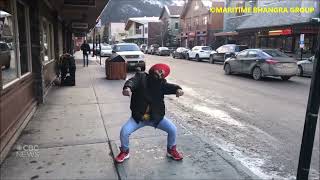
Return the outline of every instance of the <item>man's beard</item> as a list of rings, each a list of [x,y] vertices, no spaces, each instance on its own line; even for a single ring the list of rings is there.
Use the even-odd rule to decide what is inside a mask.
[[[163,81],[163,77],[162,79],[159,74],[158,74],[153,71],[149,73],[150,77],[150,80],[154,82],[159,82]]]

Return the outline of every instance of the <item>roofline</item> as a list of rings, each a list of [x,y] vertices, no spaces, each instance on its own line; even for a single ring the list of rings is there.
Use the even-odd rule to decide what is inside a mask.
[[[180,18],[184,18],[187,10],[189,7],[192,1],[193,0],[191,0],[187,1],[187,2],[184,6],[182,12],[180,16]]]

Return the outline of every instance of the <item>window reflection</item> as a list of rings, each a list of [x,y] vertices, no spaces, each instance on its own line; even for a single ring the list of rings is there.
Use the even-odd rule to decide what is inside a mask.
[[[43,37],[42,36],[43,43],[42,41],[43,45],[43,51],[44,61],[48,61],[49,60],[48,47],[48,29],[47,22],[43,21],[43,35],[42,33]]]
[[[28,58],[29,60],[28,50],[29,46],[28,48],[27,29],[27,23],[26,25],[27,20],[26,17],[28,17],[27,14],[26,9],[23,5],[18,2],[17,3],[17,14],[18,24],[19,30],[18,28],[19,34],[19,43],[20,57],[21,75],[23,75],[28,72],[29,72],[29,63]]]
[[[0,10],[0,63],[2,75],[2,84],[5,85],[13,80],[17,78],[17,71],[16,58],[15,54],[16,50],[14,27],[14,17],[10,7],[6,7],[4,10]]]

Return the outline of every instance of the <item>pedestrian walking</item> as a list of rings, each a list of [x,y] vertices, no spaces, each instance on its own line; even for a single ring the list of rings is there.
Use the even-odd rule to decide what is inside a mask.
[[[182,96],[184,93],[181,87],[175,84],[167,83],[166,78],[170,72],[170,67],[165,64],[155,64],[150,68],[149,73],[143,72],[137,72],[135,76],[125,82],[122,95],[131,97],[131,102],[130,107],[132,114],[128,121],[121,127],[120,136],[121,146],[119,155],[115,159],[116,162],[120,163],[129,157],[129,138],[130,134],[145,126],[151,126],[167,132],[167,156],[177,161],[183,159],[182,155],[176,150],[176,138],[177,128],[169,119],[165,117],[165,110],[164,95],[176,94],[176,97]]]
[[[83,53],[83,65],[85,68],[85,65],[88,66],[88,60],[89,62],[88,58],[88,55],[90,54],[91,54],[91,50],[89,45],[86,41],[85,39],[82,45],[81,44],[81,49]],[[89,53],[89,54],[88,54],[88,51]]]

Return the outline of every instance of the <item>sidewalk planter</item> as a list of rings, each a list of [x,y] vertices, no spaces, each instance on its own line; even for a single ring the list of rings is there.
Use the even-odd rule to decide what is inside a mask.
[[[67,53],[62,55],[61,56],[59,60],[59,68],[61,81],[61,85],[64,86],[75,86],[75,75],[76,67],[75,60],[73,56]]]
[[[113,55],[105,61],[106,75],[106,79],[111,80],[118,80],[122,79],[125,80],[127,75],[127,64],[125,60],[119,55],[115,54],[116,55]]]

